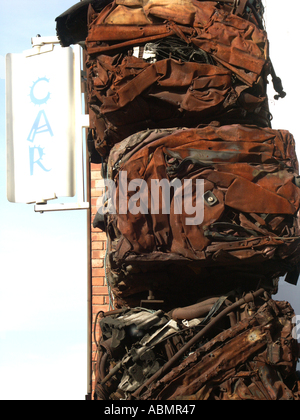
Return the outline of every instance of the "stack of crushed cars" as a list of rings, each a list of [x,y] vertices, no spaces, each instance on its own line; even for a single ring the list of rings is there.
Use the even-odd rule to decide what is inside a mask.
[[[300,183],[294,138],[288,131],[272,129],[267,94],[268,77],[272,79],[278,98],[285,96],[280,79],[276,75],[269,56],[269,45],[263,18],[264,9],[261,0],[133,0],[83,1],[57,19],[58,34],[63,45],[85,41],[90,128],[89,135],[91,160],[102,165],[104,178],[113,182],[116,199],[113,207],[111,191],[105,194],[104,206],[107,212],[96,216],[94,224],[108,233],[107,280],[114,308],[111,312],[98,314],[96,322],[100,324],[101,338],[98,343],[95,399],[191,400],[296,400],[300,398],[300,384],[296,369],[299,352],[295,331],[295,314],[289,303],[276,301],[270,297],[277,292],[278,279],[284,276],[289,283],[297,284],[300,266],[300,229],[299,225]],[[151,203],[152,181],[171,184],[190,180],[192,202],[198,204],[196,180],[202,180],[203,217],[198,224],[187,223],[192,213],[176,211],[176,193],[159,188],[159,201]],[[128,204],[135,194],[137,205],[147,207],[145,212],[120,211],[118,204],[123,198]],[[162,211],[166,199],[170,201],[169,212]],[[150,211],[154,203],[157,211]],[[135,180],[144,180],[138,186]]]

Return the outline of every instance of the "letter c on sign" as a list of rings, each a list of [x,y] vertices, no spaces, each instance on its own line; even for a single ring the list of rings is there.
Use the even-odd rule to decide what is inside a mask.
[[[38,80],[34,82],[30,90],[30,98],[32,103],[39,106],[45,104],[50,98],[50,92],[46,90],[43,84],[39,86],[38,86],[41,82],[45,83],[49,83],[49,79],[45,77],[42,78],[38,78]]]

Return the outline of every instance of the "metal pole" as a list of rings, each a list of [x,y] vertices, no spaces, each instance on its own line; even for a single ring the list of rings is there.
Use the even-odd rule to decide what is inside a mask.
[[[89,155],[88,150],[88,145],[87,141],[86,142],[86,192],[85,190],[86,200],[89,204],[87,211],[87,391],[86,400],[92,400],[92,267],[91,260],[92,256],[91,231],[91,186],[90,163]],[[88,114],[89,112],[87,100],[87,87],[86,82],[83,82],[83,87],[82,91],[84,95],[85,114]],[[86,74],[86,52],[84,49],[82,53],[83,63],[83,74]],[[87,129],[86,130],[86,140],[87,140]]]
[[[91,244],[91,187],[90,164],[88,149],[86,153],[87,187],[87,200],[90,204],[90,206],[87,212],[87,399],[90,400],[92,399],[92,271],[91,256],[92,249]],[[87,102],[86,105],[87,108]]]
[[[92,266],[91,262],[92,256],[91,231],[91,185],[90,162],[88,150],[88,144],[86,140],[86,201],[90,204],[87,210],[87,341],[87,399],[92,399]],[[88,107],[87,100],[86,89],[84,90],[85,96],[85,104],[86,114],[88,111]],[[83,68],[85,72],[85,62],[86,54],[84,50],[83,55]],[[86,137],[87,140],[87,134]]]

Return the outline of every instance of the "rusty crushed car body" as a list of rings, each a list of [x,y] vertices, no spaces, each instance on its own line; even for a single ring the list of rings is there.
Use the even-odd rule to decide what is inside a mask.
[[[95,399],[110,400],[299,400],[300,383],[296,369],[299,352],[295,331],[295,314],[289,303],[273,300],[272,296],[277,293],[279,276],[292,284],[297,285],[300,267],[300,181],[294,138],[287,130],[272,130],[267,93],[268,76],[272,77],[277,99],[285,97],[281,81],[276,74],[269,55],[269,43],[264,24],[264,9],[261,0],[228,0],[212,1],[190,0],[90,0],[76,5],[57,19],[57,30],[63,46],[82,41],[85,49],[90,122],[89,139],[92,161],[101,164],[107,188],[101,212],[95,217],[94,226],[106,230],[108,237],[107,280],[114,310],[96,315],[101,331],[96,368]],[[188,185],[192,211],[184,205],[184,185]],[[197,215],[199,196],[203,207]]]

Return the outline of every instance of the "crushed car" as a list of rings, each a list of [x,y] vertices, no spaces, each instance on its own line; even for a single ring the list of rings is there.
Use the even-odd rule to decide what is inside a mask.
[[[89,142],[91,161],[101,165],[106,187],[102,206],[94,221],[94,226],[106,231],[108,239],[106,266],[108,289],[114,307],[110,312],[97,314],[95,327],[100,326],[101,336],[96,338],[97,348],[95,400],[299,400],[300,383],[296,368],[300,349],[294,333],[295,315],[289,303],[274,300],[280,276],[296,286],[300,271],[300,176],[293,135],[287,130],[274,130],[268,104],[267,88],[268,78],[272,78],[277,100],[286,96],[281,80],[276,73],[269,54],[269,42],[264,23],[264,8],[261,0],[222,0],[218,1],[184,0],[88,0],[76,5],[57,18],[57,32],[63,46],[79,42],[86,50],[87,93],[90,119]],[[190,208],[184,205],[187,185]],[[203,207],[198,209],[199,197]]]

